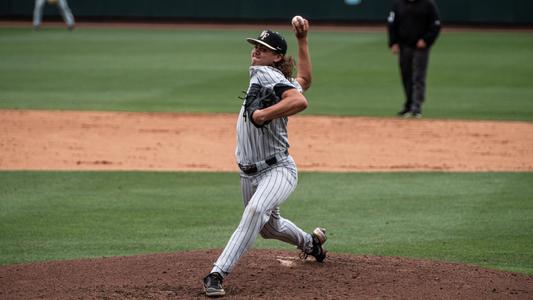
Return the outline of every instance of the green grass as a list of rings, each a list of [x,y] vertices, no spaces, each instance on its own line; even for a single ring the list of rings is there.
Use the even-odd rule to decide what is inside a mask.
[[[237,112],[241,103],[236,97],[247,87],[250,46],[242,39],[249,36],[255,36],[259,30],[186,30],[81,29],[71,32],[61,29],[46,29],[36,33],[26,29],[0,28],[0,108],[38,109],[186,112]],[[485,32],[453,33],[444,31],[432,52],[428,80],[427,102],[424,113],[428,118],[516,120],[533,121],[533,51],[533,36],[529,33],[505,33]],[[310,45],[314,69],[314,83],[307,95],[311,105],[305,114],[334,115],[392,116],[402,106],[403,98],[396,58],[386,49],[386,33],[324,32],[311,32]],[[284,32],[289,39],[289,53],[295,54],[294,39],[289,32]]]
[[[237,112],[242,103],[236,98],[248,83],[249,46],[242,38],[256,35],[258,30],[185,30],[81,29],[71,32],[61,29],[46,29],[40,32],[23,29],[0,28],[0,109],[39,109],[185,112]],[[282,213],[307,231],[320,224],[330,231],[329,250],[342,253],[400,256],[476,264],[481,266],[533,274],[533,173],[302,173],[298,189],[282,208]],[[4,172],[0,173],[0,264],[178,251],[223,247],[239,221],[242,210],[237,173],[68,172]],[[433,118],[516,120],[533,121],[533,36],[529,33],[454,33],[444,32],[432,52],[428,81],[428,97],[424,117]],[[396,60],[386,49],[386,33],[312,32],[310,38],[315,81],[307,96],[311,104],[305,114],[329,115],[391,116],[399,109],[403,100]],[[259,239],[255,247],[294,249],[286,244]],[[294,53],[294,39],[289,39],[289,52]]]
[[[344,253],[412,257],[474,264],[486,267],[533,274],[533,185],[533,173],[357,173],[345,174],[323,173],[301,173],[298,189],[282,207],[282,214],[307,231],[318,225],[326,227],[330,233],[329,251]],[[222,248],[240,220],[242,210],[237,173],[186,173],[110,172],[0,172],[0,264],[22,263],[36,261],[180,251],[208,248]],[[290,249],[295,248],[280,242],[259,239],[254,247]]]

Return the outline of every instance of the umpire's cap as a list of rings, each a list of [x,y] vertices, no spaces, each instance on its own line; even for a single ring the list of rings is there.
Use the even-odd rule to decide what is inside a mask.
[[[287,43],[283,37],[280,33],[269,30],[263,30],[260,35],[256,39],[252,38],[245,38],[248,42],[255,45],[260,44],[280,54],[285,55],[287,51]]]

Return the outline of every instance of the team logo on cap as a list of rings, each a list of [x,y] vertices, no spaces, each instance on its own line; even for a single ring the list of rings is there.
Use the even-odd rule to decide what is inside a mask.
[[[269,32],[266,30],[264,30],[260,35],[260,39],[263,40],[267,37],[269,36]]]

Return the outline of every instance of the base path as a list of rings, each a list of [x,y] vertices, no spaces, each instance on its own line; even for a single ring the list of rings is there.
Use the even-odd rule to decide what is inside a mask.
[[[29,111],[15,110],[0,110],[0,170],[102,170],[205,171],[237,171],[234,154],[236,114],[129,113],[119,112]],[[469,121],[354,117],[293,116],[289,120],[290,151],[301,171],[468,171],[533,171],[533,123],[525,122]]]

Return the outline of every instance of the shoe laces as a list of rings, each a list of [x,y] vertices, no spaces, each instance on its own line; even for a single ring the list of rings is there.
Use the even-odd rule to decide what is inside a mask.
[[[304,249],[299,255],[300,259],[304,259],[303,260],[307,259],[308,256],[311,255],[315,257],[319,256],[322,252],[321,248],[321,244],[317,236],[313,235],[312,236],[312,246],[311,251],[307,252]]]
[[[211,273],[213,274],[209,274],[208,279],[208,285],[211,286],[217,286],[217,287],[221,286],[223,280],[221,275],[217,273]]]

